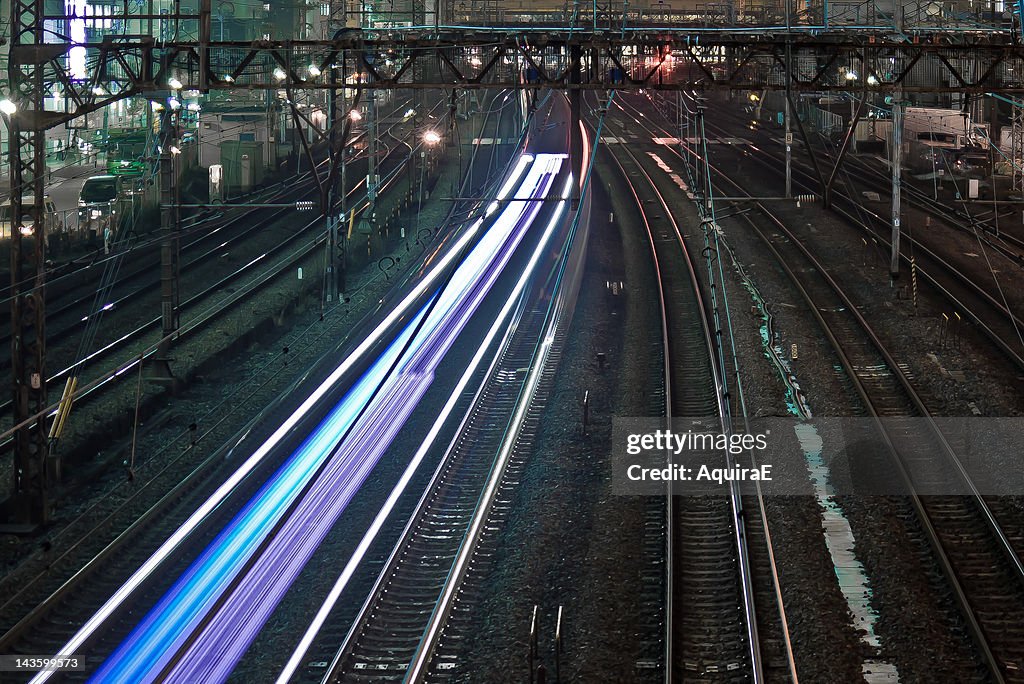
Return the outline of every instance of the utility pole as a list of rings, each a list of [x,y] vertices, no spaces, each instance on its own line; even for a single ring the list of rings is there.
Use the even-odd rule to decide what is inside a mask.
[[[898,84],[892,97],[892,128],[893,148],[891,157],[892,173],[891,247],[890,276],[893,281],[899,277],[901,190],[902,145],[903,131],[903,90]],[[902,32],[903,16],[903,7],[898,6],[895,13],[895,27],[897,32]]]
[[[374,90],[370,89],[367,93],[367,171],[366,183],[368,204],[365,215],[368,216],[368,233],[372,233],[376,224],[376,204],[378,184],[377,167],[377,97]]]
[[[570,160],[572,172],[575,176],[586,163],[582,158],[581,103],[581,92],[578,88],[570,91]],[[570,83],[579,84],[582,79],[582,49],[580,45],[574,43],[570,48]],[[579,206],[580,201],[582,177],[578,177],[573,184],[571,195],[571,209],[576,210]]]
[[[678,140],[679,153],[683,158],[685,163],[687,163],[687,152],[685,146],[686,134],[685,136],[683,106],[682,95],[682,91],[677,91],[676,96],[676,125]]]
[[[176,173],[176,156],[172,152],[171,148],[177,145],[177,116],[170,107],[166,107],[161,118],[159,172],[161,203],[161,265],[160,269],[161,287],[161,308],[162,334],[164,338],[169,338],[178,331],[179,323],[179,202]],[[163,344],[164,352],[169,345],[169,340]]]
[[[337,277],[339,293],[343,296],[346,286],[347,255],[348,241],[349,237],[347,228],[349,211],[347,200],[348,191],[347,170],[347,156],[348,142],[347,137],[342,143],[340,151],[340,204],[339,219],[340,223],[338,227],[339,235],[340,259],[339,272]]]
[[[335,210],[337,191],[337,186],[333,174],[329,174],[327,186],[324,191],[324,199],[322,210],[326,219],[328,236],[327,245],[326,284],[326,302],[331,303],[336,301],[339,293],[337,271],[339,222],[344,220],[344,213],[339,217]],[[333,153],[342,155],[341,165],[344,164],[344,149],[338,150],[337,143],[337,132],[341,119],[339,113],[337,68],[332,64],[329,70],[329,76],[332,87],[328,93],[328,106],[329,148]]]
[[[902,138],[903,128],[903,106],[901,89],[897,88],[896,92],[893,97],[892,114],[893,147],[891,157],[892,175],[891,248],[890,275],[893,280],[899,277],[901,193]]]
[[[791,0],[783,0],[785,9],[786,35],[785,51],[786,89],[784,118],[785,132],[785,197],[792,198],[792,149],[793,137],[791,125],[791,118],[792,112],[790,103],[792,78],[792,49],[790,33],[791,29]]]

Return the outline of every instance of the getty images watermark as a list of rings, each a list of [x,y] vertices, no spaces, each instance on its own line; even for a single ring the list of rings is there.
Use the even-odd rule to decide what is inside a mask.
[[[793,418],[759,418],[748,421],[741,430],[727,430],[714,418],[676,418],[668,425],[664,418],[616,418],[613,423],[612,460],[614,493],[625,495],[685,495],[702,496],[726,493],[731,483],[739,483],[746,489],[755,483],[768,495],[809,495],[824,492],[830,495],[898,495],[910,492],[931,495],[969,495],[973,492],[996,495],[1024,495],[1024,468],[1019,464],[1020,444],[1024,439],[1024,418],[961,418],[921,419],[821,418],[804,421]]]

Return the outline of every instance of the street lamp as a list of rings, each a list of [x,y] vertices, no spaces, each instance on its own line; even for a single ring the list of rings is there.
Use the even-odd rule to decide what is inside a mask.
[[[434,145],[441,141],[441,137],[439,133],[431,129],[424,132],[423,137],[423,141],[428,145]]]
[[[0,99],[0,111],[4,114],[10,116],[17,112],[17,107],[15,103],[8,98]]]

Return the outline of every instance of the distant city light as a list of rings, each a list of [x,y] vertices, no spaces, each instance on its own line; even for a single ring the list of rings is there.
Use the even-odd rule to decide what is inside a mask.
[[[285,71],[282,68],[278,67],[273,70],[273,75],[276,80],[281,81],[285,79],[287,75]]]
[[[856,72],[851,70],[852,71],[847,71],[845,76],[846,80],[851,81],[855,80],[859,77],[858,76]]]
[[[475,56],[474,56],[470,58],[470,64],[475,67],[478,67],[482,65],[482,61],[479,57]]]
[[[175,155],[180,154],[181,150],[176,146],[173,145],[169,147],[170,154]]]
[[[201,104],[193,102],[187,104],[186,109],[192,112],[197,112],[201,111]]]
[[[175,111],[181,108],[181,101],[174,97],[170,97],[172,98],[168,98],[168,104],[173,111]]]
[[[363,118],[361,112],[357,109],[352,109],[349,114],[349,118],[353,121],[359,121]]]
[[[86,61],[87,49],[81,44],[86,42],[86,16],[90,13],[86,0],[65,0],[65,11],[68,17],[68,39],[72,46],[68,53],[68,69],[73,80],[83,80],[89,77]]]
[[[315,78],[321,75],[321,69],[315,64],[309,64],[308,71],[311,76]]]
[[[867,79],[867,83],[870,85],[877,85],[878,83],[878,79],[873,75],[869,75]]]
[[[0,111],[4,114],[9,116],[14,114],[17,110],[17,106],[13,101],[8,98],[0,99]]]
[[[183,86],[182,82],[178,79],[174,77],[168,78],[168,86],[173,90],[180,90]]]
[[[152,111],[157,112],[161,111],[165,108],[164,107],[161,103],[155,101],[151,101],[151,107]]]
[[[105,90],[102,86],[98,85],[92,88],[93,95],[100,96],[107,94]]]
[[[228,83],[233,83],[235,80],[233,76],[229,74],[227,74],[223,76],[223,80]]]

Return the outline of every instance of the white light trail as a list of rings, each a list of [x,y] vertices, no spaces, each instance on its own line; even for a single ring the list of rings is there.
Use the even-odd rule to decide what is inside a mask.
[[[277,684],[288,684],[322,626],[333,609],[352,576],[406,488],[412,477],[436,439],[438,434],[460,398],[465,388],[521,294],[544,252],[564,209],[565,203],[563,198],[517,283],[467,368],[454,389],[430,431],[408,465],[338,578],[278,677]],[[563,197],[567,196],[572,174]]]
[[[478,219],[413,289],[357,347],[306,399],[258,449],[183,523],[75,634],[54,657],[68,657],[78,652],[85,643],[111,615],[168,557],[262,460],[343,376],[434,283],[478,232],[483,219]],[[524,154],[506,183],[509,187],[517,180],[533,157]],[[41,684],[49,679],[55,671],[41,671],[31,680],[31,684]]]

